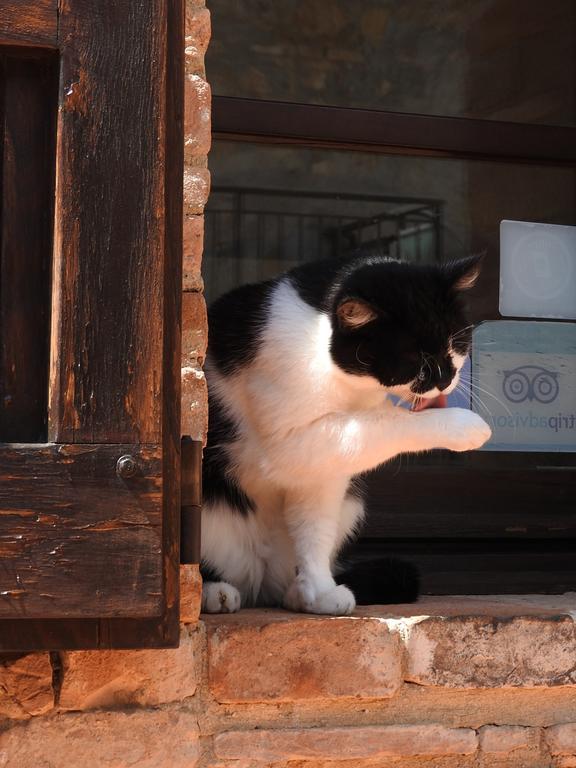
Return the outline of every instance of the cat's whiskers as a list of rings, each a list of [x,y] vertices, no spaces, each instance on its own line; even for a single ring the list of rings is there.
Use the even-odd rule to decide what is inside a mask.
[[[470,324],[470,325],[464,327],[450,336],[450,340],[451,342],[457,339],[462,335],[466,333],[471,329],[474,328],[474,324]]]
[[[476,390],[484,395],[491,397],[505,410],[508,415],[513,418],[513,414],[509,407],[499,398],[492,392],[482,387],[476,382],[472,382],[471,389]]]
[[[359,352],[361,345],[360,343],[356,348],[355,352],[355,356],[358,363],[366,368],[368,368],[370,364],[362,360],[359,356]]]
[[[478,394],[475,393],[468,389],[466,389],[462,382],[459,382],[454,391],[466,396],[470,396],[470,404],[476,407],[479,412],[485,411],[484,412],[488,420],[492,422],[492,426],[495,426],[494,418],[488,407],[483,401]]]
[[[497,429],[495,417],[478,392],[481,391],[484,395],[488,395],[498,402],[502,406],[509,416],[513,419],[513,415],[510,409],[497,397],[491,392],[474,383],[469,390],[464,389],[460,381],[455,391],[458,391],[465,395],[470,396],[471,404],[476,406],[477,409],[485,412],[487,420],[491,423],[493,430]],[[515,435],[518,427],[513,420],[513,434]]]
[[[416,410],[420,404],[423,399],[420,395],[416,395],[413,399],[411,405],[412,409]]]

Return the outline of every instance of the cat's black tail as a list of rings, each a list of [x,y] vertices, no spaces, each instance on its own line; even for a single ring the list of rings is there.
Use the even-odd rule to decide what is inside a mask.
[[[391,557],[384,557],[353,563],[344,563],[335,577],[337,583],[347,585],[353,592],[358,605],[410,603],[416,601],[419,595],[420,583],[420,577],[418,569],[412,563]]]

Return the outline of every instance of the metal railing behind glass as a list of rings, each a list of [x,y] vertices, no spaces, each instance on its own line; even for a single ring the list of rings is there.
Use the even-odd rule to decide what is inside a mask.
[[[440,262],[442,249],[441,235],[443,202],[439,200],[379,196],[225,187],[216,187],[212,190],[210,200],[205,212],[205,242],[203,268],[207,298],[211,300],[237,285],[269,278],[305,261],[342,255],[359,249],[421,263]]]

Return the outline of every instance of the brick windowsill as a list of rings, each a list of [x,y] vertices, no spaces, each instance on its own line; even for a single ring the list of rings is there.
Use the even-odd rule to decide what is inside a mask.
[[[360,607],[352,617],[317,617],[272,610],[244,610],[235,615],[203,616],[208,636],[210,689],[219,702],[289,701],[319,698],[390,698],[406,683],[455,689],[556,687],[576,685],[576,593],[561,595],[423,597],[413,605]]]

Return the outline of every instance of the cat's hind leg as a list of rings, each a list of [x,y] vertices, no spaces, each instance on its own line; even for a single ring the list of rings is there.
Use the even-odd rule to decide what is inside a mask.
[[[232,613],[238,611],[241,606],[241,596],[240,592],[236,587],[224,580],[221,573],[209,565],[206,561],[201,561],[200,572],[203,580],[201,610],[206,613]]]

